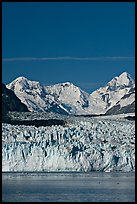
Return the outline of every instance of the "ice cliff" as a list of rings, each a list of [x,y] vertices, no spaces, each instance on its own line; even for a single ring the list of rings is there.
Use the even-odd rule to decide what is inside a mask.
[[[88,121],[80,121],[70,125],[66,127],[60,126],[44,127],[42,126],[37,128],[34,126],[15,125],[17,126],[3,123],[2,128],[2,155],[3,159],[2,164],[2,170],[5,171],[85,171],[83,172],[92,171],[135,171],[135,126],[134,121],[122,120],[113,120],[105,119],[93,118]]]

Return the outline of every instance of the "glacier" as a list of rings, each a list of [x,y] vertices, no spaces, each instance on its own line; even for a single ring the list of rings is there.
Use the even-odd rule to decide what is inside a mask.
[[[40,127],[20,125],[12,125],[4,123],[2,125],[2,172],[11,171],[46,171],[50,172],[55,171],[75,171],[79,172],[100,171],[110,172],[111,171],[120,171],[124,172],[135,171],[135,121],[130,121],[123,118],[119,119],[107,117],[100,117],[80,119],[75,117],[65,126],[57,126],[57,125],[49,127],[40,126]]]

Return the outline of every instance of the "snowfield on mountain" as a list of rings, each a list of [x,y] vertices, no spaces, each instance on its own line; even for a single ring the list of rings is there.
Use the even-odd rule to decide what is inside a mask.
[[[111,109],[110,113],[114,115],[116,109],[120,111],[119,113],[129,113],[135,111],[135,83],[134,81],[127,72],[123,72],[120,76],[114,78],[104,86],[90,94],[89,94],[82,90],[80,88],[69,82],[57,84],[49,86],[43,86],[38,82],[29,80],[24,77],[20,77],[16,79],[12,82],[5,86],[9,89],[13,90],[16,95],[21,101],[23,103],[27,106],[30,111],[39,111],[52,112],[64,114],[75,115],[104,114]]]
[[[106,86],[99,89],[90,94],[89,99],[89,106],[88,111],[95,114],[101,114],[105,113],[110,109],[116,105],[118,103],[122,104],[121,105],[120,107],[123,107],[128,105],[135,101],[135,94],[134,96],[135,90],[134,92],[135,83],[127,72],[124,72],[118,77],[113,78]],[[128,97],[127,93],[128,94],[129,92],[134,93]],[[127,95],[127,100],[123,100],[124,96],[125,96]],[[115,111],[111,113],[115,115]],[[128,113],[128,110],[127,111]]]
[[[89,94],[85,92],[78,87],[72,84],[73,83],[65,82],[67,83],[62,83],[50,86],[45,86],[45,89],[47,93],[53,96],[59,100],[65,107],[70,113],[72,113],[77,114],[75,113],[83,114],[85,112],[85,108],[88,107],[88,100]]]
[[[67,110],[64,109],[61,105],[61,104],[56,101],[52,95],[47,94],[42,85],[41,86],[39,82],[29,80],[24,77],[18,77],[18,78],[8,85],[6,87],[9,89],[13,90],[15,94],[21,101],[23,103],[27,106],[30,111],[51,111],[59,113],[67,114]]]
[[[71,118],[71,122],[66,126],[57,126],[45,127],[41,126],[41,127],[18,125],[14,126],[9,124],[3,123],[2,128],[2,153],[3,157],[2,166],[2,171],[80,171],[84,172],[95,171],[122,171],[124,172],[135,171],[135,122],[116,117],[106,116],[107,117],[85,118]]]

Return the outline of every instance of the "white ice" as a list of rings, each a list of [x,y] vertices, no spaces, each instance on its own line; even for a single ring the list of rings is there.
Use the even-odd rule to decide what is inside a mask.
[[[110,116],[104,119],[103,117],[95,118],[91,118],[82,120],[78,118],[73,118],[64,128],[63,126],[41,127],[18,125],[2,124],[2,170],[5,171],[80,171],[84,172],[91,171],[135,171],[135,125],[134,121],[130,121],[113,117],[110,120]]]

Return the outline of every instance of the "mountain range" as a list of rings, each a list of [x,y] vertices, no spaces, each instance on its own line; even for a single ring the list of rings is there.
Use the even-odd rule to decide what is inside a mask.
[[[29,111],[53,112],[58,113],[69,115],[85,115],[98,114],[96,115],[105,114],[115,114],[124,113],[135,112],[135,82],[127,72],[123,72],[123,73],[115,77],[103,87],[100,88],[89,94],[73,84],[69,82],[61,83],[49,86],[44,86],[40,84],[40,83],[36,81],[32,81],[24,77],[19,77],[10,83],[5,86],[14,92],[16,96],[20,99],[22,103],[26,105]]]

